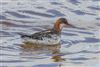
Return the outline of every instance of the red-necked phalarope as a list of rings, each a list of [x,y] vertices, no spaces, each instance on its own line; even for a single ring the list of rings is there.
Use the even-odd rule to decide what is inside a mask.
[[[51,29],[46,30],[39,32],[29,35],[27,35],[21,34],[21,39],[22,37],[23,42],[30,42],[36,44],[40,44],[49,45],[53,45],[61,43],[60,42],[61,31],[64,25],[69,26],[71,26],[65,18],[59,18],[55,23],[53,28]]]

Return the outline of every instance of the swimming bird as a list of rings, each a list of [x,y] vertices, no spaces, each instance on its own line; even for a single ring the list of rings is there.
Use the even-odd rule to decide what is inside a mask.
[[[66,18],[61,18],[57,19],[57,20],[54,24],[53,28],[46,30],[45,30],[38,32],[35,33],[30,35],[21,34],[21,39],[22,37],[23,42],[29,42],[34,44],[38,44],[51,45],[59,44],[60,43],[61,33],[62,29],[64,26],[68,27],[73,26],[69,24]]]

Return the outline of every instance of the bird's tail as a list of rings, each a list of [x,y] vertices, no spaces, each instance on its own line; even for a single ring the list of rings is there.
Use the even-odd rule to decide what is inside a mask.
[[[29,37],[29,35],[24,33],[18,33],[16,34],[20,35],[21,38]]]

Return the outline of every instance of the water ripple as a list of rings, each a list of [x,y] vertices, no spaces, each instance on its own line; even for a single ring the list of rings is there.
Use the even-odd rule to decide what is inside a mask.
[[[87,60],[91,59],[91,58],[79,57],[77,58],[72,58],[69,60]]]
[[[57,64],[42,64],[34,66],[35,67],[57,67],[59,65]]]
[[[5,31],[0,31],[0,37],[6,37],[13,36],[11,34]]]
[[[7,11],[4,13],[7,13],[13,16],[20,18],[31,18],[31,17],[24,15],[20,14],[16,12],[11,11]]]
[[[6,46],[8,47],[0,46],[1,51],[2,50],[11,51],[18,51],[19,49],[20,48],[16,47],[8,46],[10,47]]]
[[[5,63],[15,63],[24,62],[28,62],[30,61],[26,61],[18,60],[6,60],[8,61],[4,60],[1,60],[0,62]]]
[[[77,34],[71,33],[67,33],[63,32],[63,35],[72,36],[77,36]]]
[[[80,2],[77,0],[69,0],[69,2],[75,5],[77,5],[81,3],[82,2]]]
[[[62,53],[62,56],[70,55],[75,54],[99,54],[100,52],[100,51],[90,51],[86,50],[83,50],[75,52],[70,52]]]
[[[66,16],[64,14],[59,11],[58,11],[54,9],[50,9],[46,11],[50,13],[51,13],[55,16],[59,16],[57,17],[62,16]]]
[[[15,23],[12,23],[8,21],[2,21],[0,24],[1,24],[11,27],[24,27],[22,28],[29,27],[33,27],[28,25],[23,25]]]
[[[46,9],[46,8],[39,6],[35,8],[42,9]]]
[[[0,16],[0,20],[2,20],[6,19],[6,17],[1,15]]]
[[[34,11],[24,10],[19,10],[19,12],[27,13],[30,14],[39,16],[46,17],[55,17],[52,15],[43,13]]]
[[[93,6],[89,6],[87,7],[93,10],[100,10],[99,6],[97,7]]]
[[[56,2],[51,2],[52,5],[63,5],[63,4]]]
[[[92,0],[93,2],[96,1],[100,1],[100,0]]]
[[[100,41],[100,39],[94,38],[90,37],[92,38],[88,37],[85,37],[85,40],[80,40],[70,41],[75,44],[83,42],[86,43],[99,43]]]
[[[70,12],[73,12],[78,15],[87,15],[85,14],[90,15],[97,15],[93,13],[82,12],[84,11],[78,10],[74,10]]]
[[[81,42],[93,43],[95,43],[100,42],[100,39],[89,37],[85,37],[85,40]]]
[[[96,20],[100,20],[100,18],[96,18]]]

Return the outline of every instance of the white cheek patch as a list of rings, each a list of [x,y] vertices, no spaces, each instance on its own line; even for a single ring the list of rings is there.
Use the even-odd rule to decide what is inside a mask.
[[[61,30],[65,25],[66,24],[61,24],[60,27]]]

